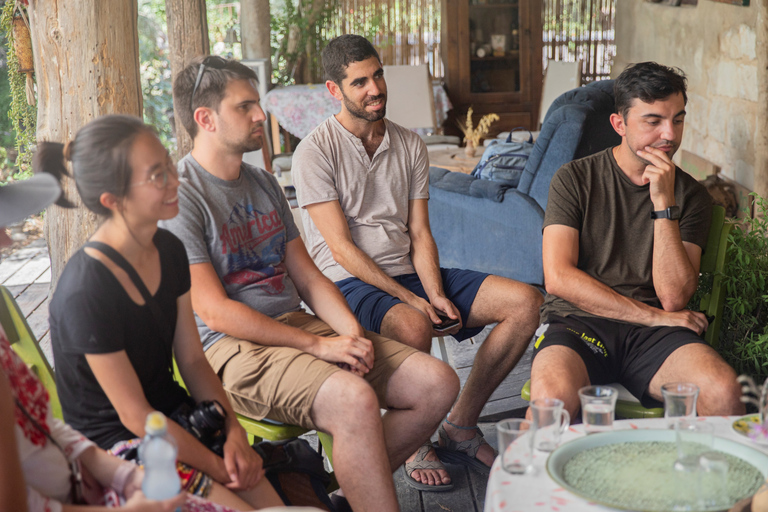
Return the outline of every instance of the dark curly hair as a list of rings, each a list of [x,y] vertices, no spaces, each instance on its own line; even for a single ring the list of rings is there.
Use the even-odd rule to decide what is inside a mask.
[[[330,41],[322,51],[322,61],[326,77],[341,87],[341,83],[346,77],[346,69],[351,63],[360,62],[374,56],[381,62],[378,52],[368,40],[361,36],[352,34],[346,34],[337,37]]]
[[[682,69],[665,66],[652,61],[629,65],[614,82],[615,110],[625,119],[634,99],[638,98],[645,103],[652,103],[658,100],[663,100],[677,93],[681,93],[685,104],[687,104],[687,79]]]

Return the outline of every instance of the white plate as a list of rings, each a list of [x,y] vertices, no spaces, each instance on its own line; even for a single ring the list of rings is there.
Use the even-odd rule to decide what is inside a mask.
[[[552,479],[568,491],[592,502],[611,507],[627,510],[637,510],[625,508],[619,505],[602,501],[600,496],[587,495],[582,491],[571,486],[566,482],[563,476],[564,467],[569,460],[577,454],[586,450],[606,445],[630,442],[644,442],[657,441],[675,443],[675,431],[666,429],[662,430],[639,429],[637,430],[623,430],[589,435],[563,444],[550,454],[547,461],[547,471]],[[738,457],[754,466],[764,477],[768,477],[768,455],[740,443],[715,436],[713,449]],[[648,489],[649,494],[654,491]]]
[[[768,438],[758,438],[754,439],[749,436],[749,429],[750,425],[759,423],[759,414],[755,413],[741,417],[734,421],[731,426],[734,432],[751,440],[751,441],[761,445],[768,445]]]

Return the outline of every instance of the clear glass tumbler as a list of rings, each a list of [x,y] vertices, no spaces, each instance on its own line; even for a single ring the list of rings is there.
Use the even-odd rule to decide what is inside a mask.
[[[695,384],[680,382],[663,384],[661,389],[664,402],[664,415],[667,420],[668,428],[675,428],[675,423],[681,419],[686,419],[690,420],[696,416],[696,403],[699,392],[699,388]]]
[[[498,446],[501,458],[502,469],[511,474],[522,474],[528,471],[532,464],[532,456],[534,433],[533,425],[530,421],[522,419],[510,419],[498,422],[496,426],[498,438]]]
[[[535,432],[534,448],[541,451],[550,452],[554,450],[559,444],[561,436],[570,424],[570,416],[567,410],[563,409],[564,404],[560,399],[546,398],[538,398],[530,402],[530,406],[533,418],[533,425]]]
[[[730,508],[734,503],[729,494],[727,485],[729,465],[727,459],[722,453],[714,451],[707,451],[699,457],[699,498],[701,508],[709,510],[725,510]]]
[[[594,385],[581,388],[578,392],[580,398],[582,411],[582,421],[584,425],[585,432],[589,434],[603,432],[612,430],[615,412],[615,408],[618,395],[618,391],[614,388],[607,386]]]

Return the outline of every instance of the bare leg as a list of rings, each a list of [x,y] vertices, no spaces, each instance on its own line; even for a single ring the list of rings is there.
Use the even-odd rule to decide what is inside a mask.
[[[432,324],[424,314],[407,304],[401,303],[390,309],[386,314],[382,322],[381,331],[382,335],[401,342],[423,352],[429,352],[431,346]],[[411,476],[416,481],[430,485],[438,485],[442,483],[450,483],[450,477],[445,470],[424,469],[414,471]],[[439,460],[433,449],[424,458],[428,461],[435,461]],[[412,452],[405,462],[410,462],[414,460],[416,453]],[[455,379],[455,372],[451,371]]]
[[[522,357],[538,324],[538,309],[543,299],[537,290],[527,285],[497,276],[488,276],[481,286],[470,311],[468,326],[477,327],[493,323],[498,323],[478,350],[473,367],[458,401],[451,412],[451,423],[462,426],[476,426],[481,411],[490,396]],[[398,304],[387,312],[382,323],[382,334],[424,351],[430,350],[432,333],[431,322],[419,311],[404,304]],[[475,437],[476,431],[456,429],[446,424],[446,432],[452,440],[461,441]],[[482,446],[477,455],[478,459],[489,466],[493,463],[493,450],[488,446]]]
[[[282,501],[266,477],[263,477],[254,488],[247,491],[235,493],[217,482],[214,482],[210,493],[206,499],[214,503],[226,506],[235,510],[243,511],[247,511],[269,507],[284,506]]]
[[[533,287],[498,276],[488,276],[479,289],[469,315],[468,326],[473,327],[494,323],[498,324],[483,342],[476,355],[472,369],[461,394],[450,415],[450,422],[462,426],[471,426],[476,425],[482,409],[494,391],[513,369],[524,353],[537,327],[539,319],[538,311],[543,299],[542,295]],[[475,437],[475,432],[457,429],[445,423],[446,434],[454,441],[462,441]],[[477,458],[486,465],[492,466],[494,455],[492,449],[484,445],[477,454]]]
[[[333,373],[320,387],[311,410],[312,419],[319,429],[332,435],[334,440],[333,454],[335,475],[352,509],[358,512],[374,511],[394,512],[399,510],[392,477],[392,468],[388,458],[379,406],[375,392],[365,380],[345,371]]]
[[[531,400],[542,397],[558,398],[564,402],[564,407],[573,419],[580,409],[580,402],[577,390],[582,387],[590,384],[588,373],[585,364],[577,352],[570,348],[560,345],[552,345],[544,348],[538,353],[532,364],[531,377]],[[526,414],[526,418],[532,419],[530,407]]]
[[[663,400],[661,393],[661,387],[664,383],[684,381],[696,384],[700,389],[697,405],[697,413],[703,416],[744,414],[745,406],[739,400],[741,393],[740,386],[736,380],[736,373],[710,346],[702,344],[692,344],[682,346],[673,352],[665,361],[654,376],[649,386],[649,394],[658,400]]]
[[[404,303],[400,303],[389,309],[382,320],[381,329],[381,334],[386,337],[393,339],[426,353],[430,351],[433,332],[431,322],[427,316],[415,308]]]
[[[383,420],[385,438],[392,468],[398,468],[410,454],[409,461],[413,459],[413,454],[434,432],[452,405],[459,391],[459,381],[455,372],[446,364],[425,354],[417,353],[406,359],[390,378],[387,390],[387,404],[393,408],[384,415]],[[419,482],[435,485],[450,483],[450,478],[445,470],[415,470],[411,476]]]
[[[284,506],[283,502],[265,475],[252,490],[238,492],[237,495],[251,505],[254,509],[259,509],[278,506]]]

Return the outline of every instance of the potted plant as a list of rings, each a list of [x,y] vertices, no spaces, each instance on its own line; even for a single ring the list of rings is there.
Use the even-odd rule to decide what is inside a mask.
[[[723,279],[726,290],[726,297],[720,334],[718,352],[739,374],[751,375],[758,383],[768,378],[768,200],[753,193],[755,204],[755,212],[754,216],[734,221],[734,227],[731,231],[727,262],[725,267]],[[712,276],[702,275],[699,289],[690,304],[698,304],[697,298],[711,285]]]

